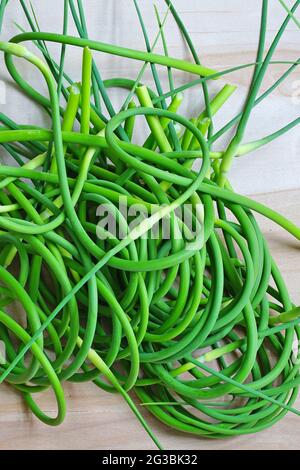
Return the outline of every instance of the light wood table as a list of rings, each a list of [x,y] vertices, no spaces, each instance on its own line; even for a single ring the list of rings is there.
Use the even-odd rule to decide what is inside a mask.
[[[68,413],[65,421],[60,427],[52,428],[41,423],[26,409],[20,396],[5,384],[0,386],[0,449],[154,449],[153,444],[120,396],[105,393],[92,384],[68,384],[64,386],[68,405]],[[171,430],[160,423],[145,411],[145,415],[166,449],[300,449],[300,418],[290,413],[272,428],[253,435],[247,435],[231,439],[217,441],[205,440]],[[300,244],[279,227],[259,216],[262,227],[274,256],[289,287],[292,298],[295,303],[300,303]],[[279,211],[296,223],[300,225],[300,190],[254,196],[256,199]],[[42,395],[37,399],[46,412],[55,412],[55,402],[50,392]],[[295,407],[300,409],[300,396]]]

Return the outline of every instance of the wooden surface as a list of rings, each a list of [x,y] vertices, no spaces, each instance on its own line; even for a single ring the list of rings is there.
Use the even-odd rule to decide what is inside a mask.
[[[68,409],[66,420],[60,427],[52,428],[40,423],[25,407],[19,395],[6,385],[0,385],[0,449],[154,449],[153,444],[120,396],[105,393],[92,384],[72,384],[67,383],[64,387],[67,399]],[[300,449],[300,418],[290,413],[272,428],[253,435],[247,435],[220,441],[205,440],[171,430],[159,422],[144,409],[144,414],[148,419],[163,445],[167,449]],[[276,260],[287,284],[294,302],[300,304],[300,244],[280,228],[259,216],[263,230],[270,245],[271,252]],[[256,199],[276,209],[299,225],[300,221],[300,190],[294,191],[273,193],[265,195],[257,195]],[[52,395],[47,393],[38,397],[38,401],[46,412],[55,413],[55,404]],[[294,407],[300,409],[300,398]]]
[[[52,428],[42,424],[26,409],[19,395],[6,385],[0,385],[0,449],[150,449],[154,446],[122,399],[118,396],[105,393],[92,384],[65,384],[68,407],[66,421],[60,427]],[[221,0],[212,0],[205,2],[198,0],[173,0],[190,32],[204,64],[219,70],[254,60],[256,52],[261,1]],[[246,194],[256,193],[256,199],[266,203],[300,224],[300,190],[294,190],[300,187],[300,136],[297,128],[274,143],[236,161],[230,176],[236,190]],[[159,423],[145,411],[146,415],[165,448],[182,449],[299,449],[300,419],[290,413],[271,429],[258,434],[217,441],[208,441],[172,431]],[[82,0],[87,10],[88,25],[91,38],[144,50],[144,44],[132,2],[128,0]],[[249,124],[246,140],[258,138],[274,131],[299,115],[299,72],[295,71],[254,113]],[[300,303],[300,259],[299,244],[290,236],[270,222],[260,218],[262,226],[270,243],[271,250],[280,267],[295,303]],[[5,86],[5,95],[0,103],[0,110],[21,122],[41,125],[49,123],[44,113],[17,90],[6,73],[1,56],[0,77]],[[238,90],[216,119],[216,129],[229,119],[239,110],[246,95],[251,69],[246,69],[226,77],[226,82],[238,84]],[[118,76],[136,77],[141,64],[97,53],[94,58],[100,66],[103,78]],[[63,0],[53,0],[49,2],[33,0],[42,30],[51,31],[61,31]],[[294,61],[299,55],[299,29],[291,22],[279,45],[275,58]],[[18,32],[13,21],[29,29],[17,0],[9,1],[1,39],[8,39]],[[173,20],[169,17],[166,23],[166,33],[170,54],[176,57],[191,58]],[[267,39],[269,45],[284,16],[284,11],[277,0],[271,0]],[[68,73],[76,80],[80,80],[81,53],[73,48],[67,48],[66,64]],[[203,101],[199,89],[186,94],[182,110],[189,116],[199,112]],[[139,0],[151,39],[158,33],[151,0]],[[18,67],[33,86],[45,91],[40,75],[23,61],[18,61]],[[272,84],[284,70],[284,66],[271,66],[263,84],[263,89]],[[55,412],[55,403],[51,394],[45,393],[37,399],[46,412]],[[179,73],[174,73],[175,83],[179,85],[191,78]],[[212,84],[212,94],[224,85],[225,79]],[[156,0],[161,16],[165,11],[164,0]],[[150,84],[150,74],[148,70],[143,81]],[[162,51],[161,44],[157,44],[156,52]],[[59,50],[51,45],[50,49],[59,54]],[[72,25],[69,33],[76,34]],[[163,75],[162,82],[166,89],[166,81]]]

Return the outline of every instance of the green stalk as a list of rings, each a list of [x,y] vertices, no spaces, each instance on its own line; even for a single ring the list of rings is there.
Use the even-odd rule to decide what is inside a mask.
[[[199,75],[206,77],[212,75],[216,72],[209,68],[196,64],[192,64],[186,61],[160,55],[122,47],[82,38],[66,35],[61,35],[53,33],[35,32],[29,32],[14,36],[11,40],[12,43],[19,43],[21,42],[40,39],[51,42],[59,42],[63,44],[68,44],[80,47],[88,47],[93,50],[140,61],[154,63]]]

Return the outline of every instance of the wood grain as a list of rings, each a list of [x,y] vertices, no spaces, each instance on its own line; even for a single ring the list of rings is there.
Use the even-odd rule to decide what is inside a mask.
[[[175,5],[191,35],[203,64],[220,71],[236,65],[255,61],[260,21],[261,0],[242,1],[238,0],[211,0],[207,2],[196,0],[174,0]],[[300,144],[299,131],[295,128],[268,146],[235,161],[231,173],[231,179],[237,191],[249,194],[300,188],[299,158]],[[132,0],[83,0],[90,38],[137,49],[146,49]],[[273,132],[299,116],[300,104],[300,74],[297,68],[282,85],[253,111],[244,141],[254,140]],[[50,126],[49,117],[13,85],[0,56],[0,78],[6,86],[6,102],[0,104],[0,110],[20,122]],[[211,97],[227,82],[238,85],[238,89],[214,120],[216,130],[234,116],[241,108],[245,100],[252,68],[248,68],[234,73],[210,84]],[[95,52],[94,57],[104,78],[120,76],[135,79],[142,63]],[[32,0],[42,31],[62,31],[62,14],[63,0],[51,0],[51,8],[49,2]],[[299,56],[300,31],[291,20],[278,46],[274,58],[278,60],[296,60]],[[18,0],[9,0],[1,40],[8,39],[19,32],[14,22],[28,30],[28,25]],[[165,32],[171,56],[192,60],[175,22],[169,13],[165,26]],[[272,0],[269,7],[268,28],[266,42],[268,48],[286,14],[277,0]],[[186,93],[180,111],[190,117],[198,114],[204,105],[200,86]],[[66,54],[66,71],[77,82],[81,76],[81,49],[68,46]],[[151,42],[158,32],[152,0],[138,0]],[[24,76],[33,86],[47,94],[46,86],[39,73],[30,64],[19,60],[18,67]],[[283,65],[271,65],[268,70],[262,86],[262,91],[275,82],[287,67]],[[195,77],[174,71],[175,85],[180,85]],[[160,73],[163,89],[168,90],[167,77],[163,67],[157,67]],[[109,92],[117,109],[124,94]],[[156,0],[161,17],[166,13],[166,7],[164,0]],[[49,43],[49,49],[59,61],[60,47]],[[142,81],[153,86],[149,66]],[[224,148],[230,137],[230,132],[215,148]],[[68,33],[78,35],[71,20]],[[154,51],[164,53],[159,41]],[[292,0],[287,0],[288,5],[292,5]]]

